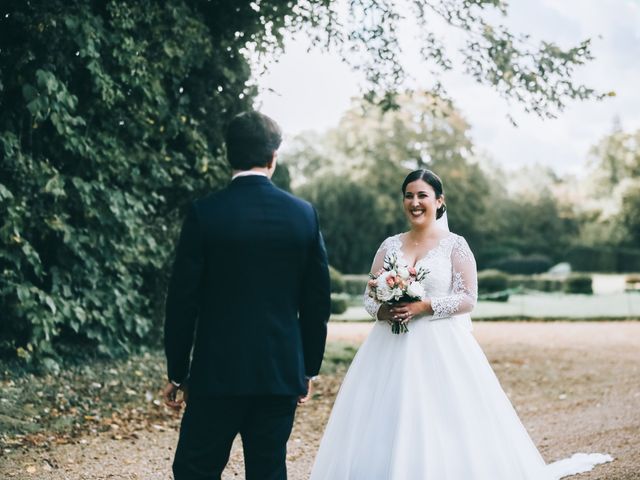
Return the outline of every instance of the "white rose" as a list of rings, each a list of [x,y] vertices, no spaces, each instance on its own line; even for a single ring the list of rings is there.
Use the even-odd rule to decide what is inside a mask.
[[[391,273],[387,271],[383,271],[376,279],[377,285],[380,286],[383,284],[386,284],[386,281],[390,274]]]
[[[398,270],[398,275],[404,280],[406,280],[410,278],[410,273],[408,268],[406,267],[400,267]]]
[[[389,272],[386,272],[378,277],[377,282],[376,295],[377,299],[383,302],[390,301],[393,297],[393,290],[389,286],[386,280],[389,276]]]
[[[397,300],[401,298],[404,294],[402,289],[400,288],[394,288],[392,292],[392,296]]]
[[[381,285],[380,285],[377,290],[377,298],[379,301],[386,302],[390,301],[394,296],[393,294],[393,290],[385,283]]]
[[[423,286],[418,282],[413,282],[408,286],[407,290],[407,294],[412,297],[414,298],[418,298],[422,299],[425,294],[425,292]]]

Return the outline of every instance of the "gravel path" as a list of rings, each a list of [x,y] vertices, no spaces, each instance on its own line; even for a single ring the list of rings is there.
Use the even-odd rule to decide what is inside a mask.
[[[577,480],[625,480],[640,479],[640,322],[555,322],[549,323],[505,322],[477,322],[474,332],[528,430],[547,461],[559,459],[578,451],[610,453],[616,458],[615,462],[598,467],[592,472],[573,477]],[[177,436],[176,430],[160,428],[139,432],[132,438],[116,440],[114,435],[102,434],[84,437],[75,444],[11,452],[0,457],[0,478],[51,480],[100,479],[171,479],[169,471]],[[323,377],[318,384],[314,402],[299,410],[289,445],[289,478],[296,480],[306,479],[334,398],[340,383],[341,375]],[[372,324],[334,323],[330,327],[330,339],[358,343],[366,336]],[[237,441],[228,467],[223,476],[225,480],[243,478],[241,446]]]

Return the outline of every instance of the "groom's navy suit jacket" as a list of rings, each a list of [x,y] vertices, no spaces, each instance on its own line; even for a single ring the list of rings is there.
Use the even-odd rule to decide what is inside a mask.
[[[180,237],[166,304],[165,343],[169,379],[179,382],[188,380],[190,392],[217,395],[298,395],[306,392],[305,376],[316,376],[321,365],[326,339],[326,325],[330,312],[330,291],[327,258],[315,210],[310,204],[279,189],[265,176],[252,175],[237,178],[225,189],[193,203],[187,213]]]

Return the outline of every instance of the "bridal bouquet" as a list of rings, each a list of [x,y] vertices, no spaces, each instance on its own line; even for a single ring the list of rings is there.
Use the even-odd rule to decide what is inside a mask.
[[[397,255],[395,253],[384,258],[384,267],[374,274],[370,274],[370,279],[368,284],[370,289],[369,295],[376,300],[380,302],[392,305],[396,303],[418,301],[424,297],[425,293],[423,288],[420,282],[425,278],[429,271],[421,267],[415,268],[402,265],[398,263]],[[391,324],[392,333],[397,334],[408,332],[408,328],[406,324],[395,321]]]

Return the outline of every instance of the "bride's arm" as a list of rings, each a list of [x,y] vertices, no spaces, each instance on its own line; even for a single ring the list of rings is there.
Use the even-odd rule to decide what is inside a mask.
[[[466,241],[463,237],[458,237],[453,247],[451,256],[452,266],[452,290],[449,295],[438,297],[432,297],[430,300],[430,310],[432,310],[434,319],[467,313],[471,312],[475,306],[477,301],[477,272],[475,258]]]
[[[376,320],[389,320],[391,317],[388,306],[383,304],[371,296],[371,289],[367,283],[364,294],[364,306],[367,312]],[[370,271],[374,274],[383,268],[385,258],[389,243],[387,238],[380,246],[376,254]]]

